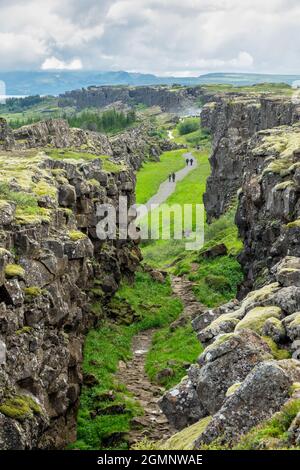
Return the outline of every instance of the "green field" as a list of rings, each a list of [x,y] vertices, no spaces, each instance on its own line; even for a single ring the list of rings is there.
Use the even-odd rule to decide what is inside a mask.
[[[167,179],[169,174],[173,172],[176,172],[185,167],[186,164],[182,156],[186,151],[185,149],[181,149],[162,153],[159,162],[148,162],[143,165],[142,169],[138,172],[137,176],[136,199],[138,204],[145,204],[158,190],[161,183]]]

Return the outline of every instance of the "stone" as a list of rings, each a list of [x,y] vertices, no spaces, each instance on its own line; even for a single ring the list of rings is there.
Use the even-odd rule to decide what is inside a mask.
[[[195,448],[201,448],[201,444],[208,444],[219,438],[224,443],[235,443],[239,438],[253,427],[272,416],[275,412],[279,411],[282,406],[289,398],[289,388],[297,377],[300,377],[300,362],[292,360],[285,360],[283,361],[266,361],[259,364],[251,371],[237,390],[231,396],[227,398],[220,410],[216,413],[203,433],[195,442]]]
[[[199,358],[198,362],[200,366],[198,373],[193,375],[193,383],[202,406],[207,410],[207,414],[214,414],[220,409],[224,402],[227,391],[234,383],[243,381],[255,365],[267,359],[272,357],[270,348],[256,333],[249,330],[244,330],[239,332],[231,334],[225,334],[218,337],[215,342],[206,348]]]
[[[159,405],[161,409],[166,416],[171,425],[178,429],[182,429],[191,424],[206,416],[206,412],[204,408],[201,404],[198,397],[194,386],[189,378],[183,378],[180,384],[165,393],[159,402]]]

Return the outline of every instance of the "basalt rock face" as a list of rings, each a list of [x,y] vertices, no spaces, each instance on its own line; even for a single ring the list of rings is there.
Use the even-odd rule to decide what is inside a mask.
[[[105,306],[118,287],[122,276],[132,277],[140,261],[140,252],[136,240],[99,240],[95,229],[100,218],[97,213],[98,204],[111,204],[118,210],[119,196],[123,196],[129,205],[134,203],[135,176],[131,167],[123,160],[122,164],[114,163],[113,171],[104,171],[102,158],[87,159],[85,152],[78,147],[76,160],[67,160],[62,157],[53,159],[36,147],[38,131],[43,145],[50,138],[54,146],[64,147],[73,144],[72,133],[65,127],[54,134],[49,124],[40,124],[25,135],[34,148],[29,150],[0,151],[1,194],[0,205],[0,449],[35,449],[62,448],[76,437],[76,415],[81,384],[83,379],[81,367],[84,336],[105,314]],[[93,140],[93,134],[88,134],[90,149],[112,148],[106,138],[97,137]],[[55,122],[55,128],[59,129],[60,123]]]
[[[264,97],[249,95],[242,95],[230,94],[228,95],[217,95],[203,108],[201,117],[203,126],[211,132],[213,137],[213,147],[210,159],[212,173],[207,182],[207,186],[204,201],[209,221],[222,215],[230,206],[242,184],[242,178],[250,160],[245,161],[247,142],[257,131],[283,125],[290,125],[299,120],[300,109],[290,98]]]
[[[287,255],[296,257],[300,255],[299,243],[300,195],[299,177],[300,155],[300,128],[298,124],[259,132],[248,142],[246,153],[246,166],[250,169],[245,172],[242,190],[239,197],[239,205],[236,218],[240,234],[244,242],[244,249],[240,258],[246,274],[246,286],[251,288],[253,284],[259,286],[274,279],[273,267]]]
[[[178,148],[177,143],[158,138],[152,135],[152,129],[150,125],[144,124],[129,130],[110,138],[103,134],[76,128],[70,128],[66,120],[60,119],[52,119],[21,127],[15,131],[10,128],[5,120],[0,120],[0,150],[12,150],[41,149],[45,150],[54,148],[61,149],[78,149],[82,152],[109,156],[111,160],[119,163],[124,162],[136,170],[140,168],[143,162],[149,158],[153,160],[159,160],[159,156],[163,151],[172,150]]]
[[[300,221],[300,123],[255,131],[257,122],[263,123],[252,104],[246,106],[249,120],[251,115],[255,121],[246,139],[248,130],[244,130],[243,142],[235,150],[222,164],[225,169],[228,159],[230,172],[234,172],[231,155],[236,162],[242,159],[239,198],[236,219],[244,245],[240,259],[246,274],[240,301],[233,301],[220,307],[200,313],[193,321],[193,327],[199,340],[205,348],[197,363],[190,368],[186,378],[163,397],[161,407],[172,424],[180,429],[204,418],[211,417],[205,428],[193,442],[194,449],[209,445],[236,446],[244,435],[288,406],[294,406],[296,410],[295,420],[290,423],[290,440],[274,439],[272,443],[260,442],[263,448],[295,445],[299,435],[299,401],[298,383],[300,376]],[[276,123],[279,116],[267,116],[271,108],[274,113],[278,105],[266,100],[261,104],[266,110],[264,116],[264,126]],[[282,121],[296,118],[296,114],[287,103],[280,117]],[[222,135],[221,123],[213,122],[213,115],[209,111],[210,124]],[[222,102],[214,106],[223,106]]]
[[[81,109],[88,107],[94,107],[103,108],[118,102],[131,106],[132,105],[143,104],[147,106],[160,106],[163,111],[173,112],[177,112],[181,110],[195,107],[196,102],[203,93],[200,88],[187,88],[171,89],[167,87],[158,86],[130,87],[118,87],[104,86],[98,87],[95,86],[85,89],[68,92],[60,96],[59,106],[76,106],[76,108]]]

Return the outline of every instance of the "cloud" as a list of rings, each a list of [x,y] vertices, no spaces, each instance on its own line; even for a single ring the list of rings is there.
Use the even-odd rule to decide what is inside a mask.
[[[300,20],[300,4],[298,0],[245,0],[170,0],[50,0],[44,3],[39,0],[0,0],[0,69],[65,69],[124,70],[178,75],[186,73],[196,75],[210,71],[246,71],[292,73],[300,73],[300,44],[297,40]]]
[[[46,59],[41,66],[42,71],[43,70],[80,70],[83,68],[81,60],[76,58],[68,62],[63,61],[58,59],[57,58],[52,56],[52,57]]]

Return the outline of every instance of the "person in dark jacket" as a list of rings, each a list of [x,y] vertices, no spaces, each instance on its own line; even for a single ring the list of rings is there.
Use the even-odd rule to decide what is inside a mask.
[[[193,159],[190,159],[190,165],[193,166]]]
[[[187,167],[189,164],[189,159],[187,157],[186,162]]]
[[[176,178],[176,174],[173,172],[172,176],[173,184],[175,182]]]

